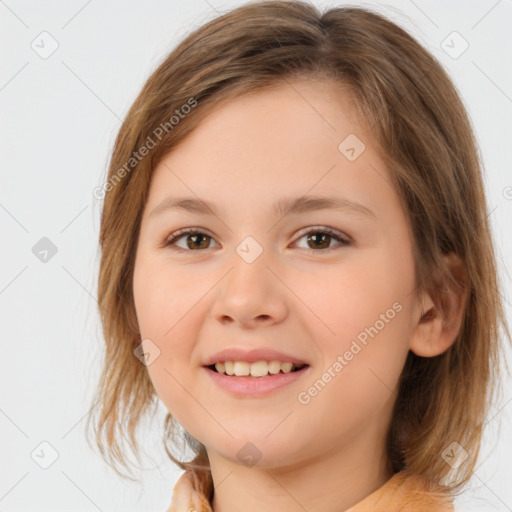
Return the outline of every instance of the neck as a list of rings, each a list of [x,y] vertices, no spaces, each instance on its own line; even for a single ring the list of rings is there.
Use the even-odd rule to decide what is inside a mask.
[[[321,510],[325,512],[338,512],[346,510],[355,505],[387,482],[392,476],[387,469],[384,445],[376,446],[373,433],[366,435],[359,435],[337,451],[332,450],[285,466],[248,467],[224,458],[216,452],[208,452],[214,485],[214,493],[212,505],[214,512],[234,512],[242,509],[246,512],[259,512],[263,510],[285,510],[289,512],[304,512],[304,510]]]

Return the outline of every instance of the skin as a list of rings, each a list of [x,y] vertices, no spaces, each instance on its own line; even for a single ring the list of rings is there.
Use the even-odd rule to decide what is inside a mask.
[[[391,477],[386,468],[385,443],[400,374],[409,350],[426,357],[443,353],[455,339],[460,323],[463,297],[453,298],[457,313],[449,327],[443,325],[430,298],[416,294],[412,238],[405,214],[375,145],[359,121],[347,95],[326,81],[295,81],[228,102],[218,108],[156,167],[142,220],[134,272],[134,299],[142,340],[149,339],[161,353],[147,368],[158,396],[182,426],[207,447],[215,488],[213,507],[216,512],[276,510],[298,511],[311,510],[338,511],[350,508],[380,487]],[[271,347],[293,354],[309,362],[309,373],[291,385],[263,397],[237,398],[213,384],[202,365],[206,357],[228,346]],[[279,218],[272,215],[272,204],[282,197],[299,197],[306,194],[342,196],[366,205],[376,216],[326,209]],[[306,404],[298,402],[298,394],[312,386],[360,334],[398,301],[402,309]],[[152,217],[148,214],[168,196],[194,196],[219,204],[219,217],[172,210]],[[311,226],[330,227],[352,242],[342,246],[332,238],[319,247],[305,235]],[[337,146],[350,134],[355,134],[367,146],[355,161],[349,161]],[[264,251],[253,263],[247,263],[235,250],[247,236],[252,236]],[[174,231],[191,226],[207,234],[201,242],[186,234],[177,241],[183,252],[162,244]],[[245,465],[236,453],[249,442],[256,446],[261,457],[255,465]]]

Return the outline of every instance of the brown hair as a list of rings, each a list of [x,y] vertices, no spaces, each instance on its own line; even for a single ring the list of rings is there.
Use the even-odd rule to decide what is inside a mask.
[[[393,185],[401,199],[414,238],[417,291],[428,291],[443,314],[447,311],[443,294],[456,282],[444,264],[442,256],[453,252],[465,263],[469,288],[462,326],[453,346],[437,357],[425,358],[409,353],[403,372],[388,437],[389,466],[392,473],[404,470],[424,477],[432,484],[454,492],[469,480],[477,459],[486,414],[499,378],[500,325],[511,339],[503,311],[476,141],[465,108],[452,82],[438,61],[405,31],[376,12],[356,7],[335,7],[323,13],[307,2],[285,1],[253,1],[218,17],[188,35],[151,74],[127,115],[118,134],[110,161],[100,227],[101,258],[98,287],[98,301],[106,347],[104,366],[98,388],[99,418],[94,426],[97,445],[105,458],[128,468],[121,441],[127,439],[138,457],[135,430],[157,398],[146,368],[133,353],[141,341],[134,308],[132,281],[138,234],[152,174],[158,162],[194,129],[213,108],[238,96],[259,91],[294,78],[327,79],[350,93],[363,121],[367,123],[392,176]],[[163,435],[166,453],[181,469],[195,469],[195,484],[211,496],[212,484],[205,446],[179,430],[172,416],[167,413]],[[455,440],[469,453],[466,462],[453,471],[440,455]],[[196,454],[192,462],[181,462],[167,447],[169,439],[177,446],[180,440]],[[157,145],[136,163],[133,154],[151,140]]]

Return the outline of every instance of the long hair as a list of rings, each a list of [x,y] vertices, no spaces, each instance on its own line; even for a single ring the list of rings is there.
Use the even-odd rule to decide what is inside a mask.
[[[186,36],[152,73],[129,110],[116,138],[103,195],[100,236],[101,254],[98,284],[98,299],[105,344],[104,364],[97,392],[98,411],[91,410],[88,425],[94,420],[95,443],[107,461],[128,468],[122,441],[126,439],[137,455],[139,447],[135,434],[138,424],[158,400],[146,368],[133,353],[141,341],[135,314],[132,278],[141,217],[147,199],[152,173],[159,161],[193,130],[210,111],[237,97],[298,78],[328,79],[348,92],[380,149],[402,203],[413,236],[417,291],[428,291],[443,314],[448,306],[444,294],[453,278],[443,264],[443,256],[452,253],[461,257],[467,270],[469,292],[461,328],[455,342],[443,354],[428,359],[408,353],[387,438],[389,467],[392,474],[405,469],[453,493],[469,480],[478,457],[485,418],[499,378],[500,325],[511,339],[502,305],[478,148],[469,118],[457,90],[439,62],[404,30],[377,12],[358,7],[335,7],[323,12],[303,1],[253,1],[212,20]],[[194,469],[195,485],[211,496],[212,482],[205,447],[185,432],[180,434],[172,416],[168,413],[162,435],[167,454],[182,470]],[[441,455],[452,440],[457,442],[469,453],[465,462],[453,471]],[[181,442],[195,454],[192,461],[181,461],[175,450]]]

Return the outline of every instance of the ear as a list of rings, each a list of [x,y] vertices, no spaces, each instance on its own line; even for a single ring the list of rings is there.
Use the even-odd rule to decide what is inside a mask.
[[[439,355],[446,351],[455,341],[461,328],[465,306],[468,296],[468,283],[466,267],[460,257],[453,253],[443,256],[447,269],[456,281],[452,283],[447,279],[442,277],[442,272],[433,276],[434,286],[441,289],[439,303],[435,303],[431,295],[426,292],[419,297],[415,306],[415,325],[410,342],[410,349],[414,354],[424,357],[431,357]]]

